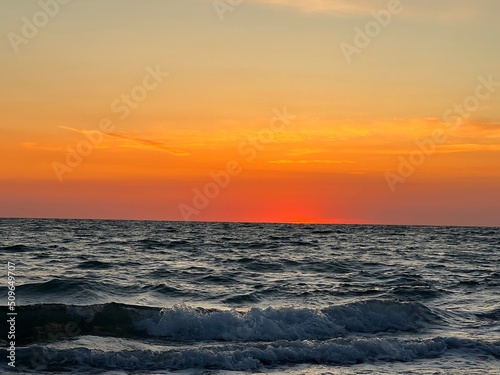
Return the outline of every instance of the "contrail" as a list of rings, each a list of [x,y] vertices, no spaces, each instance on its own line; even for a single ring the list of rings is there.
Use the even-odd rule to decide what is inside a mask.
[[[187,152],[182,150],[173,149],[160,142],[149,140],[133,137],[118,133],[102,133],[113,138],[124,139],[132,141],[142,145],[148,146],[152,146],[152,147],[162,151],[167,152],[173,155],[178,156],[187,156],[191,154]],[[90,131],[82,130],[66,126],[59,126],[59,128],[65,129],[84,134],[88,133]]]

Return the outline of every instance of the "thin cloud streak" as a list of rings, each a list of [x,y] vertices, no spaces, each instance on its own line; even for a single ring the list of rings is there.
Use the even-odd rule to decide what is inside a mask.
[[[363,15],[370,16],[372,11],[387,9],[389,0],[358,0],[354,1],[350,0],[246,0],[254,3],[279,7],[284,7],[293,8],[306,13],[323,13],[340,16],[359,15]],[[469,1],[463,0],[454,0],[456,1],[445,0],[440,2],[420,0],[419,1],[405,0],[400,0],[400,4],[404,9],[402,16],[415,16],[420,18],[449,21],[472,18],[479,13],[481,4],[475,4]],[[489,4],[496,8],[497,4],[490,1]]]
[[[149,146],[149,148],[152,148],[167,152],[175,156],[189,156],[190,153],[180,150],[172,149],[163,144],[164,143],[129,136],[118,133],[107,133],[108,136],[120,139],[130,140],[137,143],[145,146]]]
[[[139,138],[126,135],[119,133],[103,133],[103,134],[112,138],[130,141],[139,145],[145,146],[149,149],[153,149],[166,152],[172,155],[177,156],[188,156],[191,154],[182,150],[173,149],[160,142]],[[85,135],[90,133],[90,131],[78,129],[66,126],[58,126],[60,128],[80,133]]]
[[[386,5],[383,0],[377,0],[369,2],[367,1],[360,1],[356,2],[345,0],[267,0],[251,0],[249,1],[275,6],[282,6],[291,7],[306,12],[323,12],[339,14],[344,14],[363,13],[368,11],[379,5]]]

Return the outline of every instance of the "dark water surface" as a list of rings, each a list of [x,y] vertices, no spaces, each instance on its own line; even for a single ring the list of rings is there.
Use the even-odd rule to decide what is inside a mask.
[[[219,374],[252,372],[298,374],[500,374],[500,228],[488,228],[252,224],[0,219],[0,261],[3,271],[0,291],[2,320],[0,341],[7,348],[7,264],[12,261],[16,268],[16,372],[22,373],[147,374]],[[0,371],[12,370],[3,354]]]

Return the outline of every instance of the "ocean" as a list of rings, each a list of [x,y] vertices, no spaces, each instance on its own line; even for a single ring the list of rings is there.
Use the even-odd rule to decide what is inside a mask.
[[[2,321],[0,339],[5,350],[0,363],[0,371],[31,374],[254,374],[500,374],[500,228],[348,225],[316,225],[73,220],[0,219],[0,262],[3,270],[0,294]]]

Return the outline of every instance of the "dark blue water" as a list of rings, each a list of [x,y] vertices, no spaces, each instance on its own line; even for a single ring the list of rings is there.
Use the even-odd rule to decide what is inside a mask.
[[[0,261],[3,271],[0,292],[3,320],[7,321],[7,263],[14,262],[16,270],[16,369],[9,367],[7,358],[2,358],[0,370],[24,373],[195,374],[249,373],[324,374],[500,374],[500,228],[489,228],[252,224],[2,219],[0,223]],[[0,333],[1,344],[6,348],[9,325],[3,323]]]

